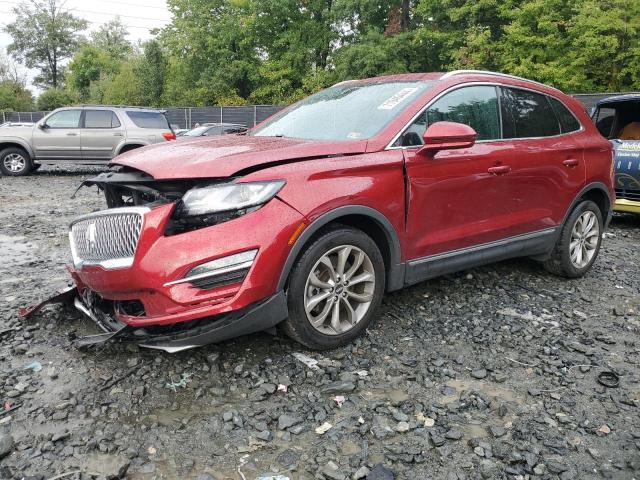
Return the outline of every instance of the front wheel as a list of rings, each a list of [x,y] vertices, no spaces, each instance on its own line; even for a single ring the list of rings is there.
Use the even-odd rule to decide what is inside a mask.
[[[32,168],[32,162],[30,157],[27,152],[19,148],[12,147],[2,150],[0,153],[0,171],[7,176],[23,176],[28,174]]]
[[[374,310],[379,304],[385,289],[385,270],[383,258],[375,242],[361,231],[348,227],[339,226],[329,230],[307,247],[292,269],[287,293],[289,317],[283,324],[284,330],[290,337],[308,347],[315,349],[329,349],[347,344],[363,332],[372,321]]]
[[[596,260],[601,245],[603,229],[603,218],[599,207],[593,201],[583,201],[577,205],[569,216],[563,227],[559,238],[550,257],[544,264],[545,268],[552,273],[569,278],[578,278],[586,274]]]

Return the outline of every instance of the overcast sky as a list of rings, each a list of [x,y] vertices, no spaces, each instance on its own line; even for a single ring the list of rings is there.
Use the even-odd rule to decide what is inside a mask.
[[[166,25],[171,17],[166,4],[166,0],[67,0],[63,6],[74,14],[88,21],[89,25],[86,35],[92,30],[118,16],[128,28],[130,41],[136,44],[139,40],[143,41],[151,37],[150,30]],[[2,27],[15,20],[15,16],[12,12],[13,7],[19,4],[21,0],[0,0],[0,23]],[[6,52],[6,48],[11,42],[11,37],[2,31],[0,35],[0,49]],[[30,86],[33,92],[37,93],[36,89]],[[28,76],[33,78],[33,72]]]

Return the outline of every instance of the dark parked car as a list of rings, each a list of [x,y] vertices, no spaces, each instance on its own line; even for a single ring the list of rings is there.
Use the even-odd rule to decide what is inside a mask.
[[[611,140],[615,153],[615,183],[616,201],[614,207],[616,211],[640,214],[640,94],[628,94],[604,99],[598,102],[592,116],[600,133],[606,138]]]
[[[448,73],[410,74],[343,82],[292,105],[253,129],[249,134],[188,140],[131,151],[113,160],[114,169],[84,182],[104,190],[109,209],[74,219],[69,230],[74,266],[76,304],[107,332],[91,342],[119,339],[171,352],[281,325],[286,333],[308,347],[322,349],[343,345],[361,334],[372,321],[383,294],[443,274],[513,257],[525,256],[540,260],[549,271],[572,279],[583,276],[597,257],[614,199],[611,171],[612,149],[577,101],[550,87],[524,79],[490,72],[458,71]]]
[[[229,134],[245,133],[248,129],[245,125],[225,123],[208,123],[190,130],[179,136],[186,138],[192,137],[215,136]]]

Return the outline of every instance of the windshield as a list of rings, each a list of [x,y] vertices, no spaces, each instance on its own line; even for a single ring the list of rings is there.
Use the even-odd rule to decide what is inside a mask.
[[[387,125],[414,100],[432,86],[436,82],[414,81],[391,81],[382,83],[357,83],[339,84],[304,99],[264,123],[252,133],[256,136],[276,136],[291,137],[315,140],[334,140],[367,139],[373,137]]]
[[[207,126],[203,127],[198,127],[188,131],[189,132],[184,133],[184,136],[201,136],[211,127]]]

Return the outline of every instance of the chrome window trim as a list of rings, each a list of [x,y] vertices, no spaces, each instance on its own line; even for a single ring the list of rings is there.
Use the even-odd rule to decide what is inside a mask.
[[[489,86],[511,88],[523,90],[547,96],[551,96],[566,106],[563,101],[556,97],[534,89],[519,86],[507,85],[495,82],[477,81],[472,81],[454,85],[448,88],[429,101],[417,114],[412,117],[392,139],[383,150],[414,149],[420,148],[420,146],[392,146],[417,118],[432,105],[443,96],[457,89],[472,86]],[[487,140],[479,140],[474,143],[532,140],[555,138],[563,136],[575,134],[584,131],[585,129],[581,121],[577,118],[572,110],[567,107],[569,111],[574,117],[580,126],[580,129],[574,131],[551,136],[531,137],[504,138]],[[502,119],[502,112],[499,110],[499,117]],[[498,102],[502,94],[498,94]],[[502,133],[502,120],[500,128]]]
[[[523,77],[497,72],[480,70],[468,69],[463,69],[459,70],[456,70],[445,73],[439,80],[444,80],[457,75],[471,74],[486,75],[495,76],[528,82],[558,91],[561,91],[554,87],[532,80]]]
[[[152,210],[148,207],[136,206],[138,207],[122,207],[103,210],[80,216],[73,219],[69,226],[69,236],[70,246],[74,267],[77,269],[87,266],[99,266],[107,270],[111,270],[128,268],[132,266],[134,260],[134,256],[98,261],[91,261],[79,259],[75,245],[75,241],[72,228],[76,223],[93,218],[98,218],[104,216],[132,213],[140,215],[142,219],[141,228],[141,235],[144,228],[145,222],[145,214]]]

